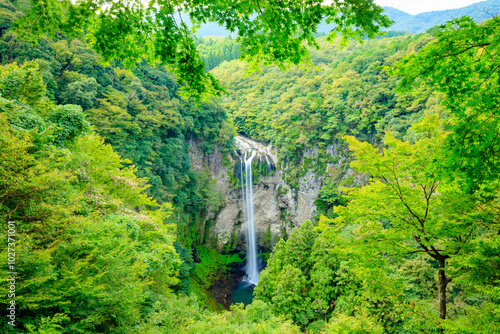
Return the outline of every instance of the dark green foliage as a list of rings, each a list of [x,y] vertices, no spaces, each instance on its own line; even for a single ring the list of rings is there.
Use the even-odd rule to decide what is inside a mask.
[[[0,0],[0,36],[2,36],[13,24],[22,14],[21,12],[17,10],[13,3],[7,0]]]
[[[216,67],[225,61],[230,62],[230,61],[238,58],[242,53],[240,50],[239,45],[230,37],[223,38],[211,37],[207,37],[203,38],[197,38],[196,43],[198,51],[205,65],[205,71],[209,71]]]
[[[43,119],[39,114],[30,109],[26,109],[28,110],[20,111],[16,112],[9,115],[10,121],[10,125],[15,128],[19,130],[27,130],[25,131],[35,130],[38,132],[40,132],[47,128],[46,122]],[[8,110],[3,105],[3,111]]]
[[[65,105],[63,106],[59,106],[49,115],[48,119],[51,123],[55,124],[58,129],[55,142],[60,145],[73,141],[76,137],[80,136],[90,131],[91,127],[89,122],[85,118],[85,116],[80,106],[76,105]]]
[[[301,227],[294,230],[286,242],[282,240],[277,244],[265,270],[261,274],[259,283],[255,290],[256,298],[269,304],[274,314],[281,314],[304,327],[315,321],[329,318],[332,314],[336,299],[341,293],[338,287],[337,270],[339,263],[335,257],[322,257],[332,253],[325,249],[330,246],[327,241],[317,238],[318,234],[310,221],[306,221]]]
[[[498,151],[497,97],[498,65],[496,58],[498,42],[493,40],[497,33],[497,17],[478,26],[470,19],[464,18],[440,27],[436,33],[436,40],[427,35],[399,40],[395,53],[381,57],[386,46],[348,55],[340,62],[330,65],[344,77],[332,88],[335,95],[330,116],[349,115],[333,125],[337,131],[320,139],[330,140],[342,133],[351,133],[363,141],[345,136],[357,159],[350,165],[359,172],[370,175],[370,183],[357,189],[348,178],[339,183],[335,177],[327,181],[321,189],[317,203],[324,212],[333,207],[332,220],[321,216],[318,229],[313,230],[307,222],[285,242],[278,244],[255,291],[258,298],[267,302],[275,314],[282,314],[312,331],[321,331],[315,325],[323,318],[331,321],[322,330],[335,333],[493,333],[498,319],[498,282],[494,273],[498,263],[498,199],[497,164],[492,151]],[[245,88],[235,90],[237,97],[227,105],[234,108],[235,123],[253,134],[260,134],[277,143],[297,136],[295,142],[305,145],[296,150],[300,153],[307,146],[325,147],[322,141],[308,142],[314,135],[314,128],[292,130],[296,123],[303,125],[316,115],[323,115],[320,108],[306,108],[315,98],[314,93],[323,82],[308,90],[304,100],[291,112],[303,87],[288,88],[271,107],[257,98],[258,94],[273,96],[265,90],[253,87],[230,76],[227,80]],[[361,77],[379,83],[373,73],[385,75],[374,64],[391,66],[412,48],[415,52],[397,65],[408,94],[394,93],[398,78],[389,76],[387,90],[384,94],[363,89]],[[387,108],[376,123],[373,134],[392,126],[392,131],[387,131],[383,143],[364,129],[372,122],[368,108],[356,118],[356,104]],[[255,84],[272,82],[279,91],[288,85],[284,77],[279,83],[270,70],[254,80]],[[295,79],[305,85],[315,77],[302,71]],[[287,118],[280,124],[275,122],[287,113]],[[308,158],[301,158],[305,167],[309,164]],[[247,109],[241,112],[239,102]],[[274,123],[265,123],[272,116]],[[261,108],[252,108],[257,102]]]
[[[179,255],[180,260],[182,261],[182,265],[179,274],[180,285],[179,292],[189,296],[190,288],[190,276],[192,272],[195,268],[195,264],[193,260],[192,249],[187,249],[183,247],[183,246],[176,242],[174,244],[176,251]]]
[[[2,99],[5,104],[0,107],[0,214],[3,221],[13,221],[16,226],[16,304],[22,307],[22,315],[17,318],[14,332],[23,334],[27,330],[43,333],[128,333],[145,314],[143,308],[156,302],[176,285],[180,262],[173,245],[173,227],[164,222],[172,210],[169,205],[161,205],[143,193],[147,187],[135,174],[135,168],[126,164],[97,134],[91,133],[80,107],[72,105],[56,106],[39,95],[36,80],[25,82],[16,79],[31,75],[36,78],[38,74],[36,65],[28,63],[20,67],[14,65],[0,66],[0,91],[17,93]],[[0,287],[2,291],[1,305],[6,308],[8,287],[5,280]],[[2,332],[11,333],[13,328],[4,321],[1,325]],[[3,258],[10,252],[4,243],[0,249]],[[6,108],[7,104],[24,106],[25,110]],[[1,271],[3,277],[10,271],[5,265]],[[45,110],[45,114],[39,114],[35,110]],[[36,144],[31,137],[39,139]],[[63,142],[66,148],[59,147]]]

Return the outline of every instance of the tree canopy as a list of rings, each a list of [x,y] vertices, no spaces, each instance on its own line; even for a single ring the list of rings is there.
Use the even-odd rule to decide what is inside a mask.
[[[463,192],[456,182],[447,182],[439,178],[440,165],[435,162],[444,159],[442,145],[448,133],[439,129],[438,115],[426,116],[420,123],[414,125],[415,130],[424,135],[413,144],[396,140],[390,132],[385,135],[383,154],[378,153],[379,149],[367,143],[362,143],[351,137],[346,137],[351,149],[355,151],[356,159],[352,164],[359,172],[368,173],[371,177],[371,183],[365,187],[346,190],[351,201],[347,207],[338,207],[336,212],[339,216],[336,221],[359,224],[359,235],[363,244],[369,244],[370,251],[385,253],[390,255],[420,253],[426,254],[438,263],[439,315],[440,319],[446,319],[446,286],[452,279],[446,266],[447,261],[456,261],[456,257],[462,256],[469,243],[479,235],[489,238],[496,232],[490,229],[493,225],[495,213],[491,207],[478,206],[475,199]]]
[[[500,17],[495,17],[477,25],[470,17],[464,17],[448,22],[439,29],[435,40],[417,54],[409,55],[398,65],[396,70],[403,78],[400,84],[401,89],[410,90],[414,86],[430,86],[446,95],[442,105],[450,111],[450,123],[454,130],[447,140],[450,154],[447,158],[451,170],[462,172],[462,181],[469,191],[487,193],[498,186],[498,179],[500,175],[500,163],[497,158],[500,151],[500,82],[499,53]]]
[[[91,46],[106,63],[116,58],[122,59],[128,67],[146,58],[149,62],[170,66],[180,82],[187,83],[187,90],[196,97],[206,92],[221,92],[222,88],[211,74],[205,72],[203,62],[197,51],[193,34],[202,22],[216,22],[235,34],[242,51],[242,57],[254,64],[277,64],[281,66],[300,63],[309,59],[308,47],[318,47],[314,34],[322,20],[334,25],[328,37],[331,41],[338,34],[344,43],[350,38],[361,40],[364,36],[373,37],[379,33],[381,27],[388,27],[391,22],[383,13],[382,8],[374,4],[372,0],[336,0],[327,5],[319,0],[306,1],[294,0],[283,2],[274,0],[266,1],[201,1],[197,0],[175,1],[150,1],[146,3],[138,0],[124,2],[107,0],[79,0],[74,2],[67,0],[31,0],[26,13],[15,23],[15,30],[23,36],[33,40],[42,35],[54,36],[59,31],[75,36],[84,34]],[[189,22],[185,22],[182,13],[189,13]]]

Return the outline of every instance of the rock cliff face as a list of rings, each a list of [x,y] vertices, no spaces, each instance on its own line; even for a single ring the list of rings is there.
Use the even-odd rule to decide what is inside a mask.
[[[293,174],[295,188],[289,182],[293,168],[285,163],[278,163],[278,152],[270,146],[241,136],[236,136],[235,141],[237,149],[232,155],[226,158],[217,150],[209,155],[203,154],[194,140],[190,142],[190,157],[192,168],[199,170],[206,169],[216,181],[216,186],[224,197],[224,203],[218,212],[208,212],[206,219],[211,219],[214,223],[209,227],[207,232],[216,242],[219,251],[242,250],[246,249],[245,238],[246,229],[243,211],[241,184],[239,179],[240,157],[249,148],[257,149],[260,153],[254,160],[256,166],[263,163],[272,166],[272,172],[268,175],[258,175],[253,186],[255,228],[259,245],[261,250],[271,250],[280,237],[291,233],[293,228],[301,226],[305,220],[314,218],[317,214],[317,209],[315,203],[319,196],[321,188],[325,180],[325,175],[336,180],[339,184],[347,180],[352,183],[361,184],[365,182],[363,176],[355,175],[351,169],[347,168],[347,158],[344,152],[340,152],[336,146],[328,146],[324,152],[337,162],[323,164],[323,170],[319,170],[319,166],[316,162],[319,156],[317,148],[306,149],[299,165],[294,167],[302,172]]]

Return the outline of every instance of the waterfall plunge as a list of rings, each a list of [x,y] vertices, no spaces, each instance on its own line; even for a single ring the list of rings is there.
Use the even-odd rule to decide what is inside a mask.
[[[276,150],[273,149],[271,145],[258,142],[242,136],[235,136],[235,142],[238,149],[235,153],[241,157],[240,164],[240,178],[242,191],[243,211],[246,223],[247,257],[246,274],[245,281],[251,284],[257,284],[259,280],[258,276],[259,270],[257,255],[257,246],[254,221],[254,206],[252,182],[252,162],[257,156],[259,159],[259,172],[262,172],[262,165],[264,162],[268,165],[267,175],[270,175],[278,160]]]
[[[240,170],[242,189],[242,197],[244,205],[244,213],[246,217],[246,222],[247,228],[246,232],[247,242],[247,255],[246,276],[245,280],[252,284],[257,284],[259,279],[258,276],[258,269],[257,254],[256,239],[254,221],[253,185],[252,184],[252,161],[256,155],[256,151],[251,150],[249,158],[247,150],[241,158],[241,165]],[[243,164],[245,169],[245,182],[243,179]]]

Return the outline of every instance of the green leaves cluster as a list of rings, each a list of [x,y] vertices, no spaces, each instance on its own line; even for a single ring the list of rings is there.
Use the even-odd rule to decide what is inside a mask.
[[[336,24],[329,36],[341,35],[345,43],[349,37],[361,39],[365,34],[372,38],[377,35],[381,27],[387,27],[391,22],[382,13],[382,9],[369,0],[355,1],[335,1],[326,6],[320,1],[288,1],[286,5],[275,1],[241,2],[201,2],[197,0],[179,1],[152,1],[145,5],[139,1],[123,2],[83,0],[74,2],[63,0],[32,0],[28,11],[15,24],[15,30],[23,36],[35,40],[40,36],[48,35],[53,37],[58,32],[70,33],[73,37],[83,33],[94,50],[107,62],[120,58],[127,67],[140,62],[144,58],[151,64],[157,63],[168,66],[175,74],[180,85],[187,83],[187,92],[197,98],[210,94],[218,94],[224,90],[212,75],[204,71],[205,67],[196,47],[192,31],[179,13],[188,13],[194,32],[202,22],[215,22],[235,34],[243,52],[243,57],[255,64],[298,64],[308,59],[307,46],[318,47],[313,34],[322,19]]]
[[[398,66],[396,71],[402,76],[401,89],[409,89],[415,85],[429,85],[446,96],[442,103],[450,112],[452,131],[447,144],[451,153],[447,158],[447,163],[452,170],[462,170],[464,186],[472,192],[481,191],[487,192],[496,187],[500,169],[496,158],[500,147],[498,136],[500,127],[498,114],[500,103],[499,97],[500,87],[499,81],[500,75],[498,53],[499,48],[498,37],[500,29],[500,21],[497,16],[478,25],[471,18],[465,17],[447,22],[436,34],[437,39],[417,54],[406,57]]]

